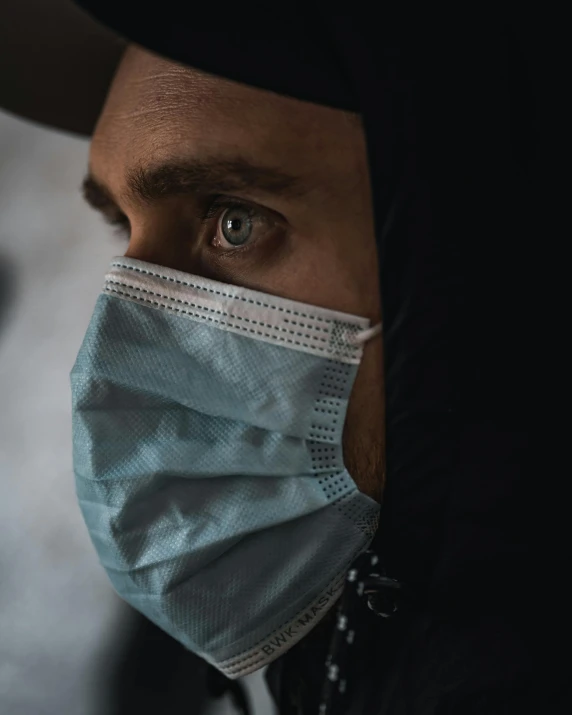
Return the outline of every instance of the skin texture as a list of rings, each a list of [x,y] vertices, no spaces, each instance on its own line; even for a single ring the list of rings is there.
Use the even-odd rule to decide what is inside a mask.
[[[303,302],[369,318],[373,325],[381,321],[377,260],[365,139],[358,115],[289,98],[184,67],[161,58],[137,46],[129,47],[120,65],[93,136],[90,154],[91,175],[106,188],[129,230],[127,256]],[[301,178],[306,190],[299,196],[281,195],[251,188],[225,194],[225,198],[241,199],[254,212],[248,241],[237,248],[228,242],[223,231],[225,207],[204,223],[198,218],[202,208],[213,196],[184,194],[143,201],[129,194],[128,172],[159,162],[183,160],[232,159],[238,156],[258,165],[278,168]],[[344,431],[344,456],[347,468],[361,491],[381,502],[384,468],[384,416],[382,341],[379,336],[367,344],[350,400]],[[231,216],[245,219],[240,208]]]

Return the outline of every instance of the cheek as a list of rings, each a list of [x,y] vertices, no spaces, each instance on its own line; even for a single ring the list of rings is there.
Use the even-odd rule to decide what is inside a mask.
[[[343,436],[343,448],[345,465],[360,490],[381,503],[385,470],[385,426],[383,376],[383,351],[381,338],[377,337],[371,344],[367,345],[364,354],[349,401]]]

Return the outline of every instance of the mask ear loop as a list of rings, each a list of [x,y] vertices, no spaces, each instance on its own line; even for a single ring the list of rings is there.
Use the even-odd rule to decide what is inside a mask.
[[[351,343],[359,344],[363,344],[369,341],[378,335],[382,333],[383,323],[381,322],[374,326],[359,332],[353,336]]]

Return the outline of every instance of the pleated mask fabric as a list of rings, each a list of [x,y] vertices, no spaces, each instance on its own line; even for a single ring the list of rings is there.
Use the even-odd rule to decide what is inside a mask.
[[[367,319],[319,308],[124,257],[114,258],[71,373],[74,472],[78,502],[98,557],[118,595],[178,641],[234,680],[272,662],[307,634],[338,600],[351,562],[368,547],[378,526],[379,504],[359,491],[343,463],[342,436],[347,404],[362,355],[363,343],[381,330]]]

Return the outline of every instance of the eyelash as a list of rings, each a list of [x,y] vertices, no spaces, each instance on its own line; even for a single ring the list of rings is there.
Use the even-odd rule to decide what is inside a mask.
[[[210,219],[216,217],[221,213],[221,209],[241,208],[248,211],[249,215],[252,216],[256,214],[255,209],[245,202],[223,196],[215,196],[208,204],[203,211],[200,222],[205,223]]]

